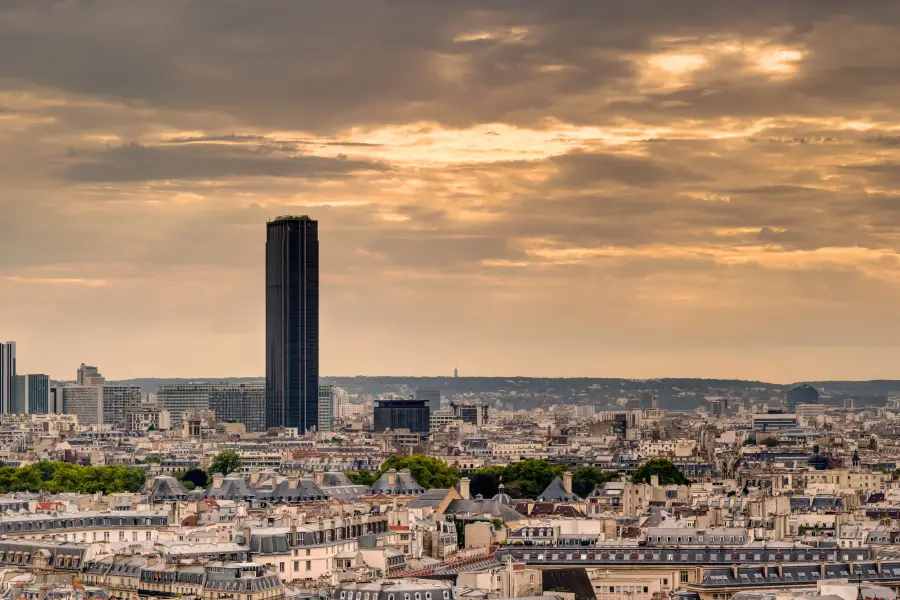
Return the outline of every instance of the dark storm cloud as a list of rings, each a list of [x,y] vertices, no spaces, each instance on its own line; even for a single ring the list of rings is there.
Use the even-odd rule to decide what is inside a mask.
[[[173,109],[222,111],[247,122],[324,130],[354,123],[379,123],[431,119],[457,125],[498,119],[532,122],[552,116],[575,122],[606,122],[628,107],[620,103],[601,110],[603,90],[630,90],[634,71],[629,56],[649,52],[654,38],[722,34],[773,36],[784,43],[826,43],[814,36],[818,24],[845,18],[854,24],[898,24],[897,3],[818,0],[740,2],[733,0],[598,2],[499,1],[486,3],[451,0],[416,3],[397,0],[268,2],[151,0],[120,2],[72,0],[5,4],[0,11],[0,75],[20,81]],[[712,80],[700,88],[657,96],[645,108],[661,115],[759,114],[774,102],[796,108],[816,97],[835,103],[861,98],[895,79],[885,66],[856,64],[829,70],[827,64],[792,83],[725,88]],[[675,98],[688,104],[661,108],[661,103]],[[460,38],[488,32],[490,39]],[[641,112],[640,102],[628,112]]]
[[[388,169],[386,165],[372,161],[312,156],[280,156],[267,151],[219,145],[196,145],[169,147],[151,147],[138,144],[130,144],[84,155],[76,152],[77,163],[69,168],[68,175],[71,180],[82,182],[103,182],[181,179],[218,179],[230,177],[246,177],[335,178],[347,177],[361,171],[380,171]]]

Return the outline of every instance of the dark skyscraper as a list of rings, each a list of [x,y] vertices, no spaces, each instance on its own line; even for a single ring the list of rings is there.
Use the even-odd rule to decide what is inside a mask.
[[[318,222],[306,216],[297,217],[283,216],[267,223],[266,270],[266,427],[296,427],[303,433],[318,426],[319,281]]]
[[[404,399],[378,400],[374,408],[374,431],[379,432],[390,430],[408,429],[412,433],[428,433],[430,429],[430,413],[426,400]]]
[[[808,384],[802,384],[787,391],[786,398],[786,405],[789,413],[795,413],[798,405],[803,404],[817,404],[819,401],[819,394],[817,390]]]

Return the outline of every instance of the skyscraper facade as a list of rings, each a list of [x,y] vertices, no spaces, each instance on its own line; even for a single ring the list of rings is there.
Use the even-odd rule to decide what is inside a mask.
[[[45,414],[49,413],[50,397],[50,380],[48,375],[39,374],[16,375],[15,392],[15,400],[10,406],[9,413],[22,414]]]
[[[325,432],[330,432],[334,430],[334,386],[326,384],[320,384],[318,396],[318,431]]]
[[[412,433],[428,433],[430,429],[430,412],[427,404],[424,400],[406,399],[387,399],[376,401],[374,412],[374,430],[379,433],[388,430],[396,431],[404,428]]]
[[[172,427],[177,428],[181,426],[183,413],[190,411],[203,410],[210,410],[210,397],[211,385],[207,383],[180,383],[176,384],[160,384],[157,393],[157,402],[160,407],[169,412]]]
[[[815,388],[807,384],[803,384],[787,390],[786,399],[786,406],[789,413],[795,413],[798,405],[803,404],[817,404],[819,401],[819,393]]]
[[[140,386],[128,385],[103,384],[103,423],[123,427],[125,423],[127,413],[139,407],[142,400],[142,391]]]
[[[16,343],[12,341],[8,342],[0,342],[0,414],[8,414],[15,400],[16,354]]]
[[[417,388],[415,398],[418,400],[424,400],[429,407],[431,414],[433,414],[440,409],[441,399],[441,393],[439,389],[435,388]]]
[[[98,425],[103,423],[103,386],[75,385],[62,386],[62,413],[74,415],[78,418],[78,426]]]
[[[319,264],[318,222],[306,217],[281,216],[267,223],[266,262],[266,427],[295,427],[302,433],[318,427]]]
[[[224,421],[233,421],[245,424],[246,432],[265,432],[265,410],[266,388],[262,382],[250,382],[245,384],[231,383],[223,383],[210,386],[209,391],[209,409],[215,411],[217,420]]]

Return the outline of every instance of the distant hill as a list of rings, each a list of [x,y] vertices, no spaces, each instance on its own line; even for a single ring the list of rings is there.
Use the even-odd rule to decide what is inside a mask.
[[[590,404],[600,407],[609,406],[619,398],[647,391],[660,396],[660,407],[675,410],[691,410],[706,403],[705,397],[720,395],[743,398],[756,402],[765,402],[774,397],[779,398],[794,384],[780,384],[758,381],[727,379],[674,378],[647,379],[593,378],[485,377],[350,376],[322,377],[322,382],[340,386],[353,394],[372,395],[391,393],[410,396],[419,387],[438,388],[445,397],[469,394],[482,395],[510,406],[528,409],[555,404]],[[900,380],[875,380],[871,381],[823,381],[807,382],[831,397],[829,403],[838,404],[845,398],[853,398],[857,405],[884,405],[888,394],[900,394]],[[139,385],[145,393],[156,394],[159,385],[198,382],[219,382],[242,383],[265,380],[264,376],[252,377],[166,378],[142,378],[116,381],[122,384]]]

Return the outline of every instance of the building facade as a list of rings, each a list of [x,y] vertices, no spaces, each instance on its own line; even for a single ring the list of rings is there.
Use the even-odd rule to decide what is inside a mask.
[[[819,401],[819,393],[815,388],[807,384],[803,384],[790,389],[786,395],[786,405],[789,413],[794,413],[798,405],[803,404],[817,404]]]
[[[14,393],[14,401],[8,412],[16,414],[47,414],[50,410],[50,380],[48,375],[38,374],[28,374],[26,375],[17,375],[15,379]]]
[[[62,413],[77,416],[79,426],[96,425],[103,424],[103,386],[75,385],[62,386]]]
[[[439,389],[433,388],[419,388],[416,392],[416,400],[424,400],[428,406],[432,415],[441,408],[441,393]]]
[[[140,386],[118,385],[113,385],[107,384],[103,386],[103,423],[115,425],[119,427],[124,426],[127,413],[139,407],[142,399],[142,392]]]
[[[402,400],[378,400],[374,409],[374,430],[379,433],[388,430],[395,430],[406,429],[413,433],[428,433],[430,429],[430,411],[425,401],[412,399]]]
[[[194,410],[209,410],[210,392],[210,385],[205,383],[188,383],[186,384],[164,384],[159,386],[157,393],[157,404],[169,413],[173,429],[179,427],[182,421],[182,413]]]
[[[318,222],[307,217],[281,216],[267,223],[266,262],[266,427],[294,427],[303,433],[318,427],[319,311],[319,259]]]
[[[266,398],[266,388],[264,382],[251,382],[246,384],[228,383],[217,384],[209,386],[209,409],[215,412],[217,420],[224,421],[233,421],[245,424],[246,432],[262,432],[266,430],[265,414]]]
[[[0,342],[0,413],[5,414],[9,413],[11,404],[14,402],[15,392],[16,360],[16,344],[13,340],[8,342]]]
[[[318,396],[318,417],[319,421],[318,426],[318,431],[330,432],[334,430],[334,387],[331,385],[320,384]]]

